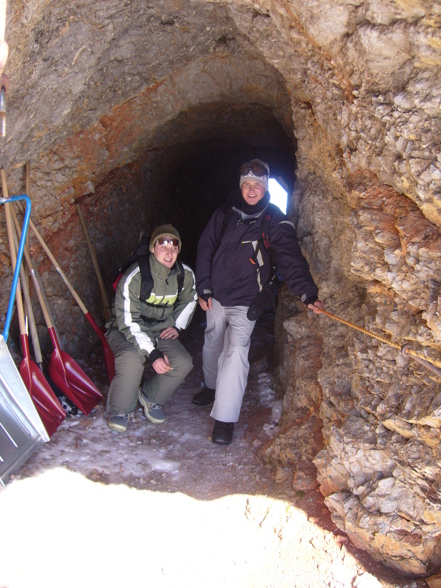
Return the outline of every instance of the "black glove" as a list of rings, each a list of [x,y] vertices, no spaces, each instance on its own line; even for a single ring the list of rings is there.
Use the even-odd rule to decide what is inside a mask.
[[[158,359],[164,359],[164,355],[163,352],[157,349],[155,349],[150,353],[149,358],[152,364]]]
[[[259,318],[266,308],[275,306],[275,302],[278,284],[275,285],[267,282],[263,285],[262,289],[253,301],[250,306],[247,312],[247,318],[251,321],[255,321]]]
[[[211,298],[212,298],[212,294],[210,290],[210,292],[205,291],[204,293],[200,294],[199,293],[199,298],[200,298],[206,302],[207,304],[210,297]]]
[[[306,295],[302,295],[301,300],[307,307],[310,304],[314,304],[318,299],[318,297],[316,296],[307,297]]]

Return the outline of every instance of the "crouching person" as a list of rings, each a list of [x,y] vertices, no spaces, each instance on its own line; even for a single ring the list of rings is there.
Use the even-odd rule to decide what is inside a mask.
[[[118,283],[115,294],[114,311],[115,317],[108,325],[106,337],[115,357],[115,375],[111,383],[107,400],[108,426],[114,431],[125,432],[128,426],[129,416],[136,408],[138,399],[143,408],[147,419],[154,423],[161,423],[166,420],[161,406],[166,403],[194,366],[192,358],[178,339],[180,331],[188,326],[193,316],[198,299],[193,271],[187,266],[176,261],[182,245],[178,231],[170,224],[158,226],[153,232],[149,244],[149,253],[127,268]],[[149,359],[156,373],[140,387],[146,360]]]

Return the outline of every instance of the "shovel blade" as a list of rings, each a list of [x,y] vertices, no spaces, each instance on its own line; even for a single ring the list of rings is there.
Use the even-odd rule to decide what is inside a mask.
[[[109,385],[110,384],[115,374],[115,368],[114,355],[106,339],[105,335],[105,331],[97,325],[95,321],[92,317],[89,312],[85,312],[85,317],[88,321],[99,338],[102,344],[105,362],[107,372],[109,381]]]
[[[66,413],[61,406],[46,379],[35,363],[25,356],[20,365],[19,371],[23,381],[31,397],[42,422],[50,438],[66,417]]]
[[[53,351],[49,365],[49,373],[51,378],[60,389],[84,414],[88,415],[95,406],[101,401],[103,397],[101,393],[76,362],[65,352],[57,348]]]

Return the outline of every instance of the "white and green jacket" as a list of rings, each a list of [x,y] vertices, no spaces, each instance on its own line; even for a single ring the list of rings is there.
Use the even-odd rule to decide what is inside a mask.
[[[143,303],[140,299],[141,277],[139,266],[136,262],[127,269],[118,284],[115,295],[114,310],[115,317],[107,324],[108,328],[117,328],[140,353],[149,357],[152,362],[164,355],[156,349],[156,340],[164,329],[171,326],[181,330],[185,329],[189,324],[195,311],[198,298],[195,287],[195,277],[191,268],[183,264],[185,273],[183,286],[178,296],[178,277],[180,270],[176,264],[170,269],[158,262],[151,253],[149,260],[154,284],[148,301]]]

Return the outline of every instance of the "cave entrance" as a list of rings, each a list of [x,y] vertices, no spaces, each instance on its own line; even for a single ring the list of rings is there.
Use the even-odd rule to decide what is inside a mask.
[[[259,158],[270,164],[271,176],[282,182],[288,194],[293,192],[296,163],[295,154],[296,144],[294,136],[287,131],[270,108],[259,105],[240,106],[221,104],[213,104],[176,115],[175,119],[159,127],[155,134],[155,149],[145,150],[136,162],[113,171],[97,188],[91,199],[85,197],[83,205],[93,207],[93,228],[99,240],[99,256],[106,282],[111,284],[111,271],[128,256],[142,232],[148,232],[161,222],[170,222],[178,228],[183,242],[181,259],[194,268],[198,238],[213,212],[226,200],[231,191],[239,188],[239,167],[246,159]]]
[[[286,190],[280,182],[280,181],[275,178],[270,177],[269,182],[269,191],[271,195],[270,201],[281,209],[283,213],[287,213],[288,199],[288,194]]]

